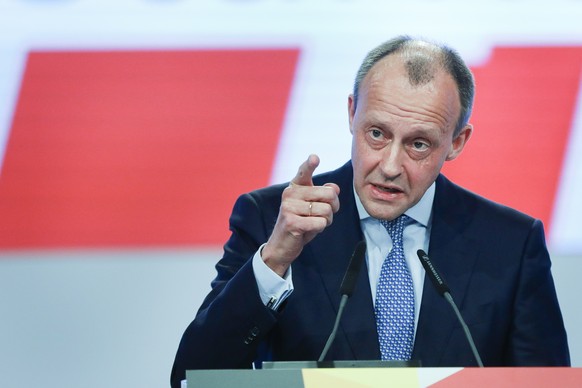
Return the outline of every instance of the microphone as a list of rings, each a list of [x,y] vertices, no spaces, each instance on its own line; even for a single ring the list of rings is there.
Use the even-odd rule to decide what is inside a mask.
[[[349,263],[348,267],[341,284],[340,289],[341,298],[334,326],[332,331],[318,360],[318,362],[322,362],[327,354],[335,338],[343,311],[348,300],[351,296],[355,288],[358,275],[365,257],[366,249],[366,244],[365,240],[361,240],[356,246]]]
[[[436,269],[433,265],[428,256],[422,249],[418,249],[417,254],[421,263],[436,289],[439,294],[444,297],[454,310],[455,314],[463,329],[468,342],[479,367],[483,367],[482,361],[475,345],[469,329],[461,315],[460,312],[451,295],[448,287],[444,282],[444,281],[439,275]]]

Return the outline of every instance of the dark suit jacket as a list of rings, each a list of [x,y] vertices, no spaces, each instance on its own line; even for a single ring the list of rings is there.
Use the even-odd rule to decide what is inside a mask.
[[[333,181],[340,186],[340,209],[331,225],[306,246],[292,266],[294,291],[277,313],[266,308],[260,299],[250,260],[260,245],[268,240],[276,221],[285,184],[273,186],[241,196],[236,203],[230,221],[231,236],[224,248],[224,256],[216,266],[218,274],[212,284],[213,288],[182,338],[172,372],[172,383],[178,387],[186,369],[249,368],[254,360],[316,360],[322,350],[333,325],[340,299],[339,288],[354,247],[363,237],[354,200],[352,166],[349,162],[337,170],[314,177],[315,185]],[[569,365],[569,355],[565,331],[550,271],[550,263],[541,222],[519,212],[484,199],[457,186],[441,175],[437,178],[432,221],[429,255],[445,280],[470,329],[485,366]],[[475,366],[476,362],[460,326],[447,302],[438,294],[426,276],[412,359],[421,360],[423,366]],[[354,294],[347,304],[338,334],[327,358],[337,360],[367,360],[380,358],[374,313],[367,271],[363,269],[359,276]]]

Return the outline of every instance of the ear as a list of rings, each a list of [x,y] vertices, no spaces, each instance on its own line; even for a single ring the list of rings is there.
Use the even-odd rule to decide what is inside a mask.
[[[353,94],[350,94],[348,98],[348,104],[349,124],[350,132],[353,136],[353,123],[355,112],[355,102]]]
[[[451,146],[451,150],[449,152],[447,156],[446,161],[450,161],[456,159],[460,154],[471,136],[473,131],[473,127],[471,124],[467,124],[461,131],[453,141]]]

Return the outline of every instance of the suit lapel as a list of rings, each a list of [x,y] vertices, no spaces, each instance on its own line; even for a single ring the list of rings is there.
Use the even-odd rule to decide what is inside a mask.
[[[461,310],[478,252],[474,252],[474,239],[465,233],[474,211],[461,194],[461,190],[441,175],[437,179],[429,252],[431,260],[449,286],[454,299]],[[340,298],[339,289],[352,253],[357,243],[363,239],[353,193],[351,165],[346,165],[339,170],[336,176],[327,176],[340,185],[340,211],[335,215],[333,224],[306,246],[318,267],[320,275],[330,302],[337,313]],[[455,316],[447,302],[435,290],[429,279],[425,276],[421,308],[416,334],[413,359],[421,360],[424,366],[438,366],[447,347],[453,330],[458,324]],[[355,291],[346,307],[336,341],[346,341],[352,352],[354,359],[379,359],[380,355],[367,268],[363,268],[359,275]]]
[[[433,215],[429,251],[429,257],[450,288],[452,297],[458,306],[462,308],[477,254],[471,250],[476,246],[473,239],[465,233],[468,224],[471,220],[472,209],[460,195],[460,190],[444,177],[440,175],[437,179],[435,199],[433,206]],[[449,305],[436,291],[429,278],[425,277],[419,322],[417,328],[413,358],[422,360],[423,366],[438,366],[450,339],[454,327],[458,325],[457,320]]]
[[[342,280],[352,254],[358,242],[363,239],[353,193],[353,175],[350,163],[341,169],[337,182],[340,187],[340,210],[335,214],[333,223],[307,246],[319,268],[319,272],[330,302],[337,313],[340,297],[339,291]],[[352,352],[351,359],[379,359],[379,354],[373,306],[366,265],[361,267],[354,293],[347,304],[341,321],[340,328],[336,341],[347,341],[348,345]]]

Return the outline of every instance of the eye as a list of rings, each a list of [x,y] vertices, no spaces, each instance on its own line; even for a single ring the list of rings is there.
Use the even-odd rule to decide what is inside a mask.
[[[374,139],[379,139],[383,136],[381,131],[377,129],[372,129],[370,132],[370,136]]]
[[[424,151],[428,149],[430,145],[425,141],[419,140],[414,140],[416,141],[412,142],[412,148],[416,151]]]
[[[383,130],[377,127],[372,126],[368,128],[361,132],[364,137],[364,141],[373,149],[377,150],[382,148],[386,146],[386,145],[390,140],[390,133]]]

